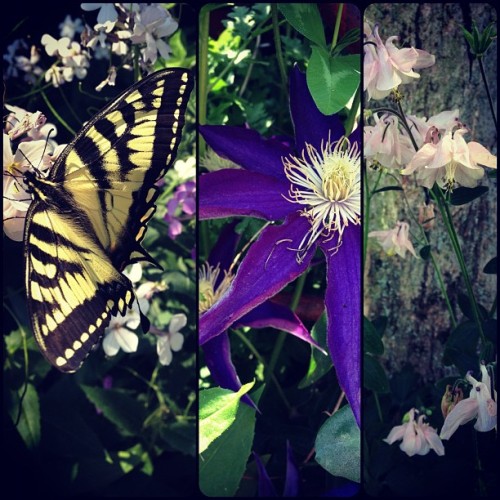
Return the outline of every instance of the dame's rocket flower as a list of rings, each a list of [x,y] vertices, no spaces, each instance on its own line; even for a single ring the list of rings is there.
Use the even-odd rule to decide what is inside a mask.
[[[294,148],[274,139],[265,140],[252,130],[226,126],[203,126],[201,132],[209,146],[219,154],[239,165],[242,169],[223,169],[200,176],[200,193],[199,214],[201,219],[248,216],[274,221],[285,220],[281,225],[274,224],[264,229],[256,242],[249,249],[228,289],[216,304],[200,317],[200,343],[204,344],[218,336],[247,313],[273,296],[307,269],[318,246],[324,252],[327,269],[327,287],[325,297],[328,331],[328,345],[340,384],[346,394],[358,422],[360,415],[360,278],[361,272],[360,249],[360,167],[358,145],[359,128],[347,140],[339,116],[325,116],[319,112],[308,90],[305,77],[298,69],[293,69],[290,86],[290,107],[295,130]]]
[[[447,415],[443,426],[440,433],[441,439],[449,439],[458,428],[460,426],[476,418],[474,428],[480,432],[488,432],[495,428],[497,424],[497,403],[492,397],[490,388],[491,384],[491,380],[489,376],[485,365],[481,363],[482,382],[477,381],[469,372],[466,376],[466,378],[472,386],[469,397],[465,399],[460,400]]]

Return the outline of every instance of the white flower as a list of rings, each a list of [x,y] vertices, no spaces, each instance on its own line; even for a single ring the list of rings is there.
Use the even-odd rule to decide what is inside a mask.
[[[3,134],[3,212],[4,232],[10,238],[16,241],[22,241],[23,237],[26,214],[32,200],[31,195],[25,190],[22,177],[25,172],[33,167],[41,168],[42,164],[43,153],[47,153],[47,142],[42,140],[22,142],[17,149],[15,154],[12,153],[11,142],[7,134]]]
[[[77,18],[73,21],[69,13],[65,18],[63,22],[59,24],[60,34],[61,37],[67,37],[73,40],[75,34],[83,32],[83,25],[81,19]]]
[[[96,86],[95,90],[99,92],[103,89],[105,85],[113,86],[115,85],[116,77],[116,68],[115,66],[111,66],[108,71],[108,75],[105,80],[104,80],[99,84]]]
[[[446,418],[440,434],[441,439],[449,439],[458,428],[459,426],[477,418],[474,428],[480,432],[488,432],[495,428],[497,423],[497,403],[493,399],[490,391],[491,381],[485,366],[481,363],[482,382],[479,382],[468,373],[466,378],[472,386],[469,397],[458,402],[448,414]]]
[[[187,318],[185,314],[181,313],[173,316],[169,324],[169,330],[167,333],[161,332],[157,332],[157,352],[159,357],[159,361],[162,365],[166,366],[170,364],[172,360],[172,351],[177,352],[182,348],[184,340],[183,335],[179,332],[187,323]]]
[[[174,169],[177,173],[181,181],[187,180],[195,177],[196,173],[196,161],[193,155],[185,160],[177,160],[174,165]]]
[[[415,257],[418,257],[409,238],[409,223],[397,221],[396,225],[393,229],[380,231],[371,231],[368,235],[368,237],[372,237],[377,239],[386,253],[391,257],[395,253],[404,258],[408,249]]]
[[[141,10],[136,16],[134,28],[131,40],[134,44],[146,43],[146,47],[141,50],[144,62],[154,64],[156,61],[158,54],[165,59],[169,57],[171,51],[168,45],[162,38],[169,36],[177,30],[178,24],[167,10],[158,6],[148,5]]]
[[[103,24],[107,22],[115,23],[118,18],[118,13],[113,3],[82,3],[81,6],[82,10],[87,11],[91,11],[99,9],[97,17],[97,24]]]
[[[409,421],[403,424],[392,428],[388,436],[383,440],[390,445],[396,441],[401,440],[400,449],[409,456],[420,455],[426,455],[432,448],[438,456],[443,456],[445,453],[444,447],[435,429],[429,426],[429,424],[424,422],[425,415],[420,415],[417,422],[415,416],[416,411],[413,407],[408,413]]]

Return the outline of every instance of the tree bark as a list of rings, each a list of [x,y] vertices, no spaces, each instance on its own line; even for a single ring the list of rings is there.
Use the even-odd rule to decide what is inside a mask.
[[[461,29],[461,24],[470,30],[472,21],[482,30],[490,22],[495,20],[495,9],[487,4],[373,4],[365,12],[365,20],[378,25],[382,41],[393,35],[399,35],[399,47],[414,47],[428,51],[437,58],[434,66],[416,71],[422,76],[413,83],[400,86],[400,91],[405,95],[402,105],[406,114],[430,117],[442,111],[459,108],[461,121],[472,131],[465,136],[466,141],[476,140],[496,155],[497,135],[477,61],[473,61]],[[386,349],[383,360],[388,373],[399,371],[405,365],[410,364],[424,381],[434,381],[444,376],[457,373],[442,365],[442,357],[444,344],[452,331],[450,316],[439,288],[431,261],[407,256],[404,260],[398,256],[388,257],[370,240],[364,280],[365,313],[370,319],[383,315],[388,316],[388,325],[383,339]],[[497,211],[496,178],[492,179],[485,175],[479,184],[490,187],[487,194],[469,204],[450,208],[477,301],[489,310],[497,291],[495,276],[483,273],[484,265],[496,255],[497,235]],[[456,258],[437,207],[435,225],[429,234],[431,246],[442,273],[455,315],[460,323],[464,318],[458,307],[458,295],[467,293]],[[391,191],[373,196],[371,208],[370,230],[393,228],[397,220],[410,221],[410,229],[416,231],[416,224],[410,220],[400,192]],[[485,69],[496,111],[497,101],[497,49],[495,40],[484,58]],[[411,177],[403,179],[406,194],[415,214],[424,200],[424,194]],[[394,104],[371,101],[366,104],[370,109],[383,104]]]

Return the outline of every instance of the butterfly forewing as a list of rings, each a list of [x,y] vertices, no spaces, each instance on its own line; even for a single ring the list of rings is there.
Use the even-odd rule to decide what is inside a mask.
[[[45,357],[60,370],[70,372],[77,370],[88,353],[103,335],[112,315],[125,312],[134,300],[132,284],[121,272],[129,262],[150,258],[140,245],[146,229],[146,224],[153,214],[158,193],[155,184],[165,173],[174,160],[180,140],[186,106],[193,85],[189,71],[178,68],[159,71],[131,87],[88,122],[57,160],[47,179],[32,174],[26,177],[29,187],[35,195],[27,215],[25,234],[26,286],[29,308],[35,337]]]

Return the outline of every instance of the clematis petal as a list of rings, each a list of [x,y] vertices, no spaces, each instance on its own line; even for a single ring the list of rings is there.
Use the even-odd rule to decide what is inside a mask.
[[[199,131],[209,146],[219,155],[232,161],[238,165],[250,171],[268,175],[281,179],[285,179],[283,168],[283,164],[281,158],[290,154],[290,149],[277,140],[263,138],[256,131],[242,127],[205,125],[199,127]]]
[[[200,176],[199,181],[199,219],[220,218],[234,216],[249,216],[271,220],[283,219],[293,209],[293,205],[284,198],[288,193],[289,183],[276,179],[275,177],[243,170],[224,169]]]
[[[215,305],[200,317],[199,326],[199,343],[203,344],[212,338],[218,335],[251,310],[277,293],[306,270],[314,253],[313,248],[309,251],[301,264],[297,263],[295,250],[310,226],[306,218],[294,213],[288,217],[282,225],[268,227],[261,234],[259,238],[251,247],[243,260],[231,285],[227,291]]]
[[[221,271],[214,285],[217,287],[223,279],[224,271],[230,270],[229,269],[233,260],[236,247],[241,237],[241,235],[235,232],[235,228],[240,221],[241,220],[235,219],[225,225],[221,231],[217,241],[213,247],[207,260],[212,266],[217,266],[218,264]]]
[[[296,145],[297,152],[300,152],[305,149],[305,143],[312,144],[317,150],[321,150],[321,141],[327,139],[329,132],[332,143],[336,141],[344,134],[344,128],[341,120],[338,115],[332,115],[328,116],[321,113],[317,107],[311,95],[307,86],[306,75],[300,71],[296,64],[291,72],[290,81],[290,110],[295,131]]]
[[[299,492],[299,472],[295,462],[292,449],[290,444],[287,439],[287,462],[285,484],[283,493],[283,497],[297,497]]]
[[[360,344],[361,316],[362,312],[361,305],[361,226],[348,226],[344,232],[341,245],[336,252],[331,250],[331,246],[336,243],[332,240],[329,245],[323,243],[320,245],[325,254],[327,262],[327,287],[325,297],[325,304],[327,312],[327,342],[340,385],[345,393],[359,426],[361,409],[361,392],[360,363],[361,351]]]
[[[258,479],[258,497],[278,497],[277,493],[263,464],[259,456],[254,452],[252,452],[254,458],[257,465]]]
[[[285,331],[313,345],[326,354],[326,352],[317,344],[296,314],[287,307],[281,305],[270,301],[266,301],[245,315],[236,322],[235,326],[243,325],[258,328],[272,327],[281,330]]]
[[[457,404],[446,417],[445,421],[440,433],[440,439],[449,439],[458,428],[459,426],[464,424],[477,417],[479,404],[476,398],[467,398],[458,402]]]

